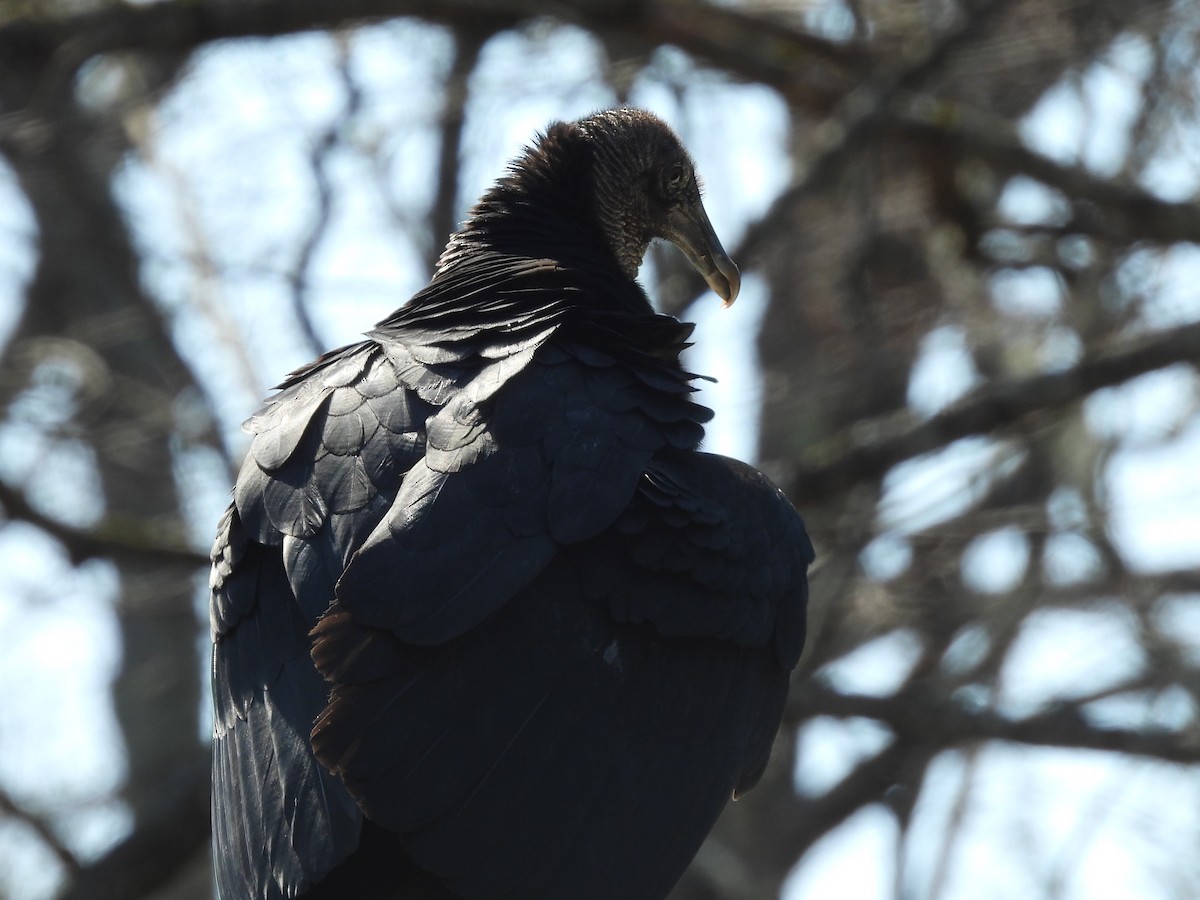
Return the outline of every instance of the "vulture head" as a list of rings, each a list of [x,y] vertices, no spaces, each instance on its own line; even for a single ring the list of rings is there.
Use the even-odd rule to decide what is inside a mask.
[[[740,288],[739,270],[725,252],[710,223],[703,205],[694,163],[672,130],[658,118],[642,110],[622,108],[597,113],[575,123],[593,152],[592,181],[597,222],[625,275],[635,277],[649,243],[656,238],[668,240],[680,249],[717,295],[728,305],[735,300]]]
[[[693,162],[673,131],[656,116],[638,109],[620,108],[602,111],[575,122],[554,124],[510,166],[510,171],[476,204],[462,232],[452,237],[438,269],[452,268],[477,241],[521,254],[540,251],[552,257],[597,244],[628,279],[635,279],[650,242],[662,238],[678,246],[727,307],[736,299],[740,286],[740,273],[721,246],[704,209]],[[512,247],[501,245],[511,239]]]

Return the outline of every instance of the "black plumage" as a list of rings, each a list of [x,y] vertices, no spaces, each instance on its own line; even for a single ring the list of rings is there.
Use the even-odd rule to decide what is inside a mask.
[[[738,462],[698,451],[709,411],[693,400],[692,376],[679,364],[692,327],[655,314],[634,278],[649,241],[663,237],[677,244],[726,303],[737,295],[738,277],[707,222],[690,159],[667,127],[644,111],[614,110],[551,128],[478,203],[464,229],[452,238],[429,285],[359,343],[328,354],[293,374],[247,426],[255,437],[213,549],[212,607],[214,716],[213,813],[217,880],[224,900],[317,897],[495,900],[652,900],[668,893],[731,795],[752,785],[764,767],[803,640],[810,544],[796,511],[760,473]]]

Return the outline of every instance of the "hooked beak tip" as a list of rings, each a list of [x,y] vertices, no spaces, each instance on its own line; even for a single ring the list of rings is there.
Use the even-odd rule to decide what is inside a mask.
[[[722,254],[716,254],[713,258],[715,269],[706,275],[705,279],[709,286],[722,300],[723,309],[731,307],[737,298],[740,291],[741,278],[738,268],[729,257]]]

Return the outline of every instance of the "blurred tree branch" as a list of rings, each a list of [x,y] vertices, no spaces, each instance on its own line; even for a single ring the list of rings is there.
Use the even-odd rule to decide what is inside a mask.
[[[101,858],[79,868],[68,890],[57,900],[139,900],[171,882],[194,854],[205,850],[210,838],[209,819],[210,782],[208,753],[202,753],[181,762],[179,777],[159,786],[163,795],[155,814],[136,824],[134,831]]]
[[[290,269],[290,283],[293,314],[308,345],[308,353],[315,357],[323,352],[325,343],[318,332],[309,310],[310,289],[310,272],[316,252],[328,234],[333,210],[333,191],[329,171],[334,151],[338,150],[361,107],[362,93],[350,69],[346,42],[339,39],[337,48],[338,58],[337,68],[339,80],[345,93],[344,107],[338,116],[329,123],[315,139],[308,160],[316,192],[317,210],[298,249],[296,260]]]
[[[425,236],[427,248],[426,259],[429,272],[433,272],[448,236],[458,229],[457,212],[459,185],[458,171],[462,157],[464,127],[470,80],[475,70],[488,35],[484,30],[460,29],[456,34],[452,60],[446,77],[439,131],[439,151],[436,176],[436,190]]]
[[[612,4],[595,0],[564,0],[552,6],[527,0],[442,0],[434,4],[402,0],[270,0],[232,4],[214,0],[199,0],[189,3],[162,3],[143,6],[113,5],[72,15],[22,19],[0,26],[0,54],[37,48],[44,56],[54,58],[58,82],[63,82],[92,55],[134,50],[187,52],[205,43],[229,38],[272,37],[312,30],[345,27],[389,18],[412,17],[442,24],[477,37],[511,28],[530,18],[555,15],[603,34],[648,49],[669,42],[742,76],[780,87],[794,101],[823,105],[847,91],[860,76],[865,62],[860,50],[831,43],[766,18],[691,0],[626,0]]]
[[[1077,748],[1144,756],[1176,763],[1200,763],[1200,743],[1195,734],[1151,727],[1134,729],[1100,726],[1089,721],[1085,710],[1073,703],[1060,703],[1027,717],[1013,718],[985,708],[977,709],[924,688],[917,688],[886,696],[875,696],[843,693],[813,679],[798,688],[800,705],[807,715],[825,715],[841,718],[861,717],[881,722],[902,738],[919,741],[931,734],[937,734],[939,743],[950,745],[992,740],[1048,747]]]
[[[77,877],[82,868],[80,861],[72,851],[61,842],[48,823],[41,817],[25,809],[4,789],[0,787],[0,814],[22,822],[33,831],[50,850],[71,878]]]
[[[77,564],[87,559],[99,557],[130,557],[190,567],[206,566],[210,563],[207,555],[190,548],[179,541],[164,541],[162,528],[149,524],[137,517],[118,519],[111,517],[90,528],[78,528],[52,518],[38,511],[21,492],[0,482],[0,504],[10,520],[24,521],[54,537],[63,544],[72,563]]]
[[[928,95],[906,94],[887,114],[888,121],[910,133],[958,147],[1008,175],[1025,175],[1061,192],[1072,205],[1073,218],[1067,229],[1074,232],[1094,233],[1125,242],[1148,240],[1166,243],[1200,240],[1200,206],[1193,202],[1170,202],[1159,198],[1145,190],[1119,180],[1100,177],[1079,166],[1065,166],[1027,147],[1013,126],[1001,118],[953,101]]]
[[[1132,339],[1127,344],[1098,352],[1067,370],[1032,375],[1025,378],[988,382],[943,412],[923,421],[896,426],[891,418],[856,424],[850,433],[843,433],[811,449],[810,464],[798,466],[787,479],[787,491],[800,505],[847,490],[854,484],[881,476],[897,463],[938,449],[964,437],[992,433],[1034,413],[1058,409],[1081,400],[1100,388],[1113,386],[1145,373],[1179,363],[1200,362],[1200,322]]]

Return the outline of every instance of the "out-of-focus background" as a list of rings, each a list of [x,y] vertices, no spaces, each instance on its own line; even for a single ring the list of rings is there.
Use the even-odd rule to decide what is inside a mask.
[[[1200,897],[1200,468],[1200,7],[1185,0],[628,0],[428,0],[160,0],[0,0],[0,897],[209,899],[206,548],[247,443],[238,426],[287,370],[369,328],[423,284],[445,238],[477,195],[540,127],[619,102],[649,107],[674,124],[698,162],[714,227],[746,276],[742,299],[726,312],[670,246],[652,253],[641,277],[660,309],[699,322],[691,368],[720,379],[704,396],[718,411],[708,446],[759,462],[804,513],[818,548],[809,639],[771,767],[757,789],[729,808],[672,900],[1094,898]]]

